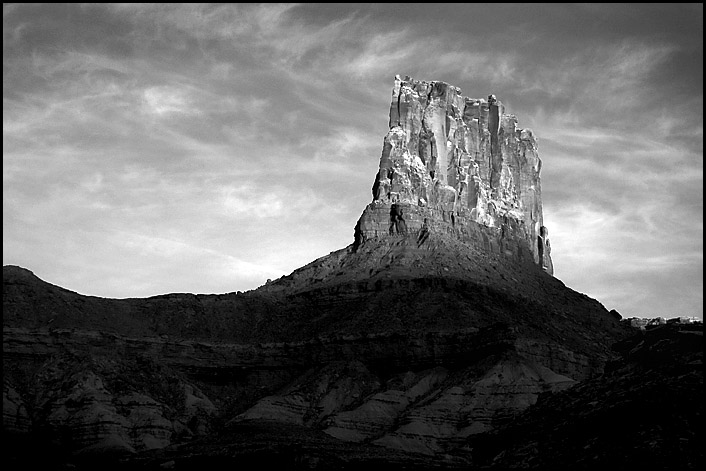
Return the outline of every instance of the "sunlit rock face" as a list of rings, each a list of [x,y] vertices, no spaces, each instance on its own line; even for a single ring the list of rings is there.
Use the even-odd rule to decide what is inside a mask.
[[[491,94],[487,99],[463,97],[459,88],[439,81],[422,81],[396,76],[390,111],[390,129],[385,137],[379,169],[373,187],[373,199],[361,217],[356,228],[356,246],[367,240],[401,232],[424,231],[453,232],[466,241],[480,244],[486,249],[524,261],[530,260],[553,273],[547,229],[543,224],[540,173],[541,161],[538,155],[536,140],[531,130],[518,128],[517,117],[504,113],[504,105]]]

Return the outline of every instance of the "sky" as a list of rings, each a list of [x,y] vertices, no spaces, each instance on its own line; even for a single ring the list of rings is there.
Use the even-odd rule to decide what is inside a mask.
[[[703,317],[703,4],[402,4],[3,4],[3,264],[24,266],[46,281],[85,295],[115,298],[143,297],[178,292],[209,294],[251,290],[351,243],[357,219],[370,201],[388,121],[395,74],[460,86],[464,96],[483,98],[492,93],[538,138],[545,222],[548,227],[556,278],[626,317]]]

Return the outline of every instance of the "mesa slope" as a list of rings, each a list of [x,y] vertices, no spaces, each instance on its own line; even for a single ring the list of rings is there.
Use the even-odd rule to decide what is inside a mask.
[[[463,466],[472,460],[464,448],[469,438],[492,430],[533,403],[545,392],[562,390],[601,374],[606,363],[617,356],[609,346],[633,332],[613,313],[607,312],[598,302],[568,288],[532,262],[524,265],[483,252],[452,238],[433,234],[421,243],[415,234],[370,240],[356,251],[348,246],[252,292],[217,295],[174,294],[143,299],[106,299],[83,296],[44,282],[19,267],[4,267],[4,332],[5,430],[14,439],[48,437],[69,447],[54,449],[56,461],[88,466],[108,453],[116,466],[150,466],[159,461],[247,463],[262,458],[262,445],[279,464],[300,460],[352,468],[384,459],[404,467],[428,468],[444,454],[446,466]],[[207,443],[229,441],[230,455],[224,457]],[[303,443],[289,457],[288,433],[297,435]],[[178,444],[191,458],[170,450]]]

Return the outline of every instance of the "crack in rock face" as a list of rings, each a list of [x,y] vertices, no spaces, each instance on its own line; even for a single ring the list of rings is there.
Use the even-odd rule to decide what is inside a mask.
[[[503,103],[491,94],[488,99],[463,97],[459,88],[440,81],[421,81],[397,75],[395,79],[390,110],[389,131],[385,137],[379,168],[373,186],[373,199],[361,217],[356,228],[356,247],[368,239],[399,233],[397,213],[401,211],[406,214],[405,231],[420,231],[432,228],[446,232],[452,231],[468,242],[481,242],[477,237],[478,229],[470,226],[481,225],[490,228],[490,237],[498,240],[492,245],[501,253],[520,260],[530,259],[553,275],[548,232],[543,223],[540,174],[541,164],[534,135],[531,130],[518,128],[517,117],[505,113]]]

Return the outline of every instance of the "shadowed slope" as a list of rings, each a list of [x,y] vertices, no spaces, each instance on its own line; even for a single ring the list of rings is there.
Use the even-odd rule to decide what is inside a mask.
[[[207,339],[243,343],[304,340],[322,336],[384,332],[414,333],[445,332],[484,327],[500,322],[528,335],[557,341],[586,352],[603,354],[612,342],[621,337],[624,327],[600,303],[570,289],[532,263],[522,264],[488,253],[444,234],[433,234],[421,244],[415,234],[370,240],[354,253],[350,247],[332,253],[254,291],[219,295],[172,294],[141,299],[108,299],[84,296],[44,282],[26,270],[16,267],[4,267],[4,327],[14,327],[97,330],[138,337],[166,335],[189,339]]]

